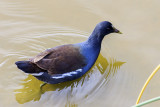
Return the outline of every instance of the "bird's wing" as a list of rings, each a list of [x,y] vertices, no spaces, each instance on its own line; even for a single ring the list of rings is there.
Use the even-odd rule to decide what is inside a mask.
[[[43,69],[48,71],[50,75],[55,74],[61,74],[69,72],[74,71],[83,67],[86,65],[86,62],[84,57],[80,52],[78,47],[74,47],[73,45],[65,45],[61,46],[54,48],[49,49],[41,53],[34,58],[30,60],[37,65],[39,67]]]
[[[53,48],[49,49],[48,49],[43,52],[42,52],[33,58],[30,58],[29,60],[34,63],[38,62],[39,61],[49,54],[53,52],[54,52],[55,49]]]

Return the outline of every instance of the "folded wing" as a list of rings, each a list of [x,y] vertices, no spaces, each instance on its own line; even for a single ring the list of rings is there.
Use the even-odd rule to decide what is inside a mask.
[[[76,47],[72,45],[64,45],[57,47],[49,49],[48,49],[45,51],[39,54],[35,57],[29,60],[31,61],[31,62],[35,64],[42,69],[47,70],[49,74],[53,75],[54,74],[61,74],[73,71],[75,71],[82,68],[86,65],[85,57],[80,53],[79,47]]]

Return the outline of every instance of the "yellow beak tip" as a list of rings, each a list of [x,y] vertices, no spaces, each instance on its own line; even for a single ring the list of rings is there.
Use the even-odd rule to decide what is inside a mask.
[[[124,34],[123,33],[119,31],[118,33],[120,34]]]

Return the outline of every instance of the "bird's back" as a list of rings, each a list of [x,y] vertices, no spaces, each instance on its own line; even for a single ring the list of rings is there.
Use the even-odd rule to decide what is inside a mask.
[[[31,62],[35,63],[37,66],[48,71],[50,75],[55,74],[62,74],[64,73],[73,71],[81,68],[85,66],[86,65],[85,58],[80,52],[79,48],[81,47],[76,47],[73,45],[63,45],[61,46],[49,49],[41,53],[32,59],[31,58]],[[42,58],[39,58],[40,57]]]

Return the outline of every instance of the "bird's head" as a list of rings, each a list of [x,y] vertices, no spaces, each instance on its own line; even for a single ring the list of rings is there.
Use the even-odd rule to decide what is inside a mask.
[[[110,22],[106,21],[101,21],[103,22],[98,23],[95,28],[93,32],[94,33],[97,35],[104,37],[106,35],[112,33],[117,33],[122,34],[119,30],[114,27]]]

